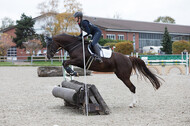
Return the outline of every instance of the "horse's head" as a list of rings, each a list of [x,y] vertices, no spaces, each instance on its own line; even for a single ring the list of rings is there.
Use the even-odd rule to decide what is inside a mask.
[[[45,41],[46,39],[47,51],[47,57],[48,59],[52,58],[57,51],[63,48],[64,49],[69,52],[70,50],[75,49],[77,44],[80,43],[77,37],[63,33],[64,34],[61,34],[54,36],[54,40],[51,39],[53,38],[46,37]]]
[[[47,57],[48,59],[53,58],[54,55],[57,51],[60,46],[55,42],[51,39],[53,38],[46,37],[47,53]]]

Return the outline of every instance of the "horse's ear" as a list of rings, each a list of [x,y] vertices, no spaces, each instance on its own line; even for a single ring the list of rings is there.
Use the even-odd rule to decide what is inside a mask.
[[[45,36],[45,41],[52,41],[52,38],[47,36]]]
[[[47,46],[51,44],[53,40],[52,39],[51,37],[45,36],[45,41]]]

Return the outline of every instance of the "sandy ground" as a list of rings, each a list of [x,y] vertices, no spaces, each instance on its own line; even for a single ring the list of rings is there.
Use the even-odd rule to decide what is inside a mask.
[[[150,83],[139,79],[134,75],[130,78],[137,88],[137,94],[139,102],[137,107],[131,109],[128,106],[132,100],[130,91],[125,86],[114,74],[93,74],[87,77],[87,83],[95,84],[104,99],[111,110],[111,115],[102,115],[84,116],[78,109],[69,108],[64,106],[63,100],[54,97],[51,93],[54,86],[60,84],[64,78],[60,77],[37,77],[37,67],[0,67],[0,126],[56,126],[54,125],[63,126],[87,126],[85,125],[94,126],[190,126],[190,76],[182,75],[177,74],[180,71],[175,71],[171,74],[167,76],[161,76],[165,81],[159,90],[155,91]],[[79,77],[74,79],[83,82],[84,81],[84,77]]]

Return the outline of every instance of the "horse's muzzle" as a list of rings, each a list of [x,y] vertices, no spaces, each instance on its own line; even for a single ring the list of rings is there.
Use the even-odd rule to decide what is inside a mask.
[[[46,56],[48,57],[46,58],[50,59],[54,56],[50,56],[52,55],[50,54]]]
[[[50,57],[51,56],[47,55],[47,58],[50,59]]]

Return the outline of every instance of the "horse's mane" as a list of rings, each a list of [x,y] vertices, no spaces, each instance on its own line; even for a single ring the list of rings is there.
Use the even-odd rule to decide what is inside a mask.
[[[55,38],[58,37],[59,39],[66,40],[71,39],[74,40],[72,39],[77,40],[77,37],[73,35],[69,35],[69,34],[64,33],[62,34],[56,35]]]
[[[56,38],[60,40],[58,41],[65,41],[66,40],[71,41],[75,40],[73,41],[79,41],[78,37],[73,35],[69,35],[69,34],[64,33],[62,34],[57,35],[53,38],[57,39]],[[85,41],[85,43],[89,43],[89,41],[85,39],[84,43]]]

